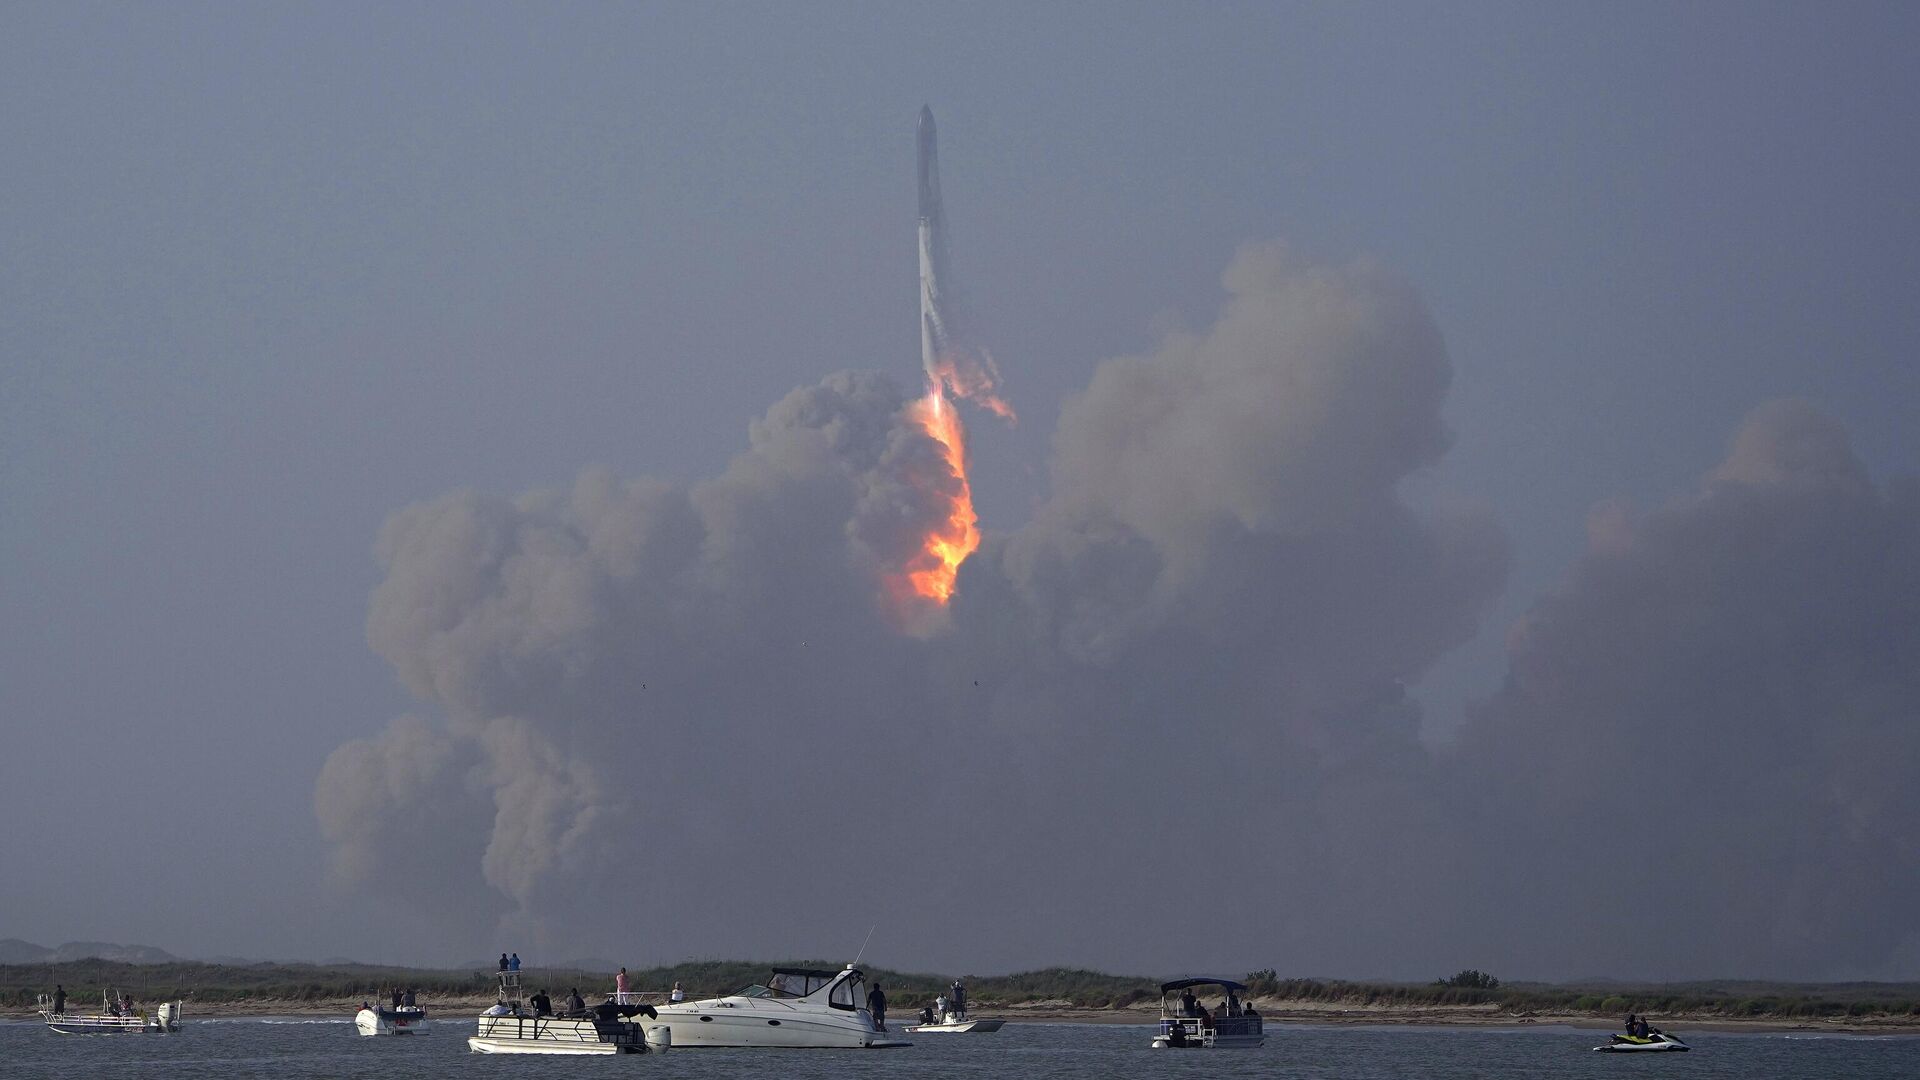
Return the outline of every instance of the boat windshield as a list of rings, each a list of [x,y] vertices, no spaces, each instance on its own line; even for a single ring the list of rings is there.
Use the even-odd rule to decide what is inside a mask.
[[[757,984],[742,992],[742,996],[778,998],[799,998],[808,996],[830,983],[839,973],[811,972],[787,972],[775,971],[765,986]]]

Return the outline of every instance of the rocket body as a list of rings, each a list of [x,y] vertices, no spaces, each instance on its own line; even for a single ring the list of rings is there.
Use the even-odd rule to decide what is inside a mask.
[[[1012,423],[1015,413],[998,392],[1000,376],[990,354],[974,340],[949,267],[947,229],[940,187],[936,129],[931,111],[923,106],[917,128],[918,164],[918,232],[922,359],[928,387],[955,400],[965,399]]]
[[[939,359],[949,348],[951,337],[943,306],[941,283],[947,276],[947,257],[944,216],[939,183],[936,127],[929,107],[923,106],[917,127],[918,167],[918,234],[923,367],[930,382],[939,382]]]

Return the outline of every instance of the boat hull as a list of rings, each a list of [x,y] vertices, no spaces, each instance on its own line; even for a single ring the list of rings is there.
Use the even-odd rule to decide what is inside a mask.
[[[1218,1019],[1211,1029],[1192,1019],[1163,1019],[1160,1030],[1149,1044],[1155,1049],[1245,1049],[1258,1048],[1264,1044],[1264,1025],[1259,1017],[1234,1017]],[[1180,1024],[1185,1032],[1185,1041],[1177,1044],[1171,1037],[1171,1026]]]
[[[654,1024],[668,1026],[674,1048],[891,1048],[907,1046],[911,1043],[867,1026],[863,1013],[828,1014],[776,1004],[754,1007],[749,1004],[728,1005],[715,1002],[703,1002],[690,1005],[661,1007]]]
[[[916,1034],[939,1033],[986,1033],[999,1030],[1006,1022],[1002,1019],[980,1019],[949,1023],[942,1023],[908,1026],[905,1031]]]
[[[620,1047],[610,1044],[585,1044],[573,1045],[518,1039],[488,1039],[475,1036],[468,1039],[468,1045],[471,1052],[489,1054],[581,1055],[610,1055],[626,1052],[641,1052],[637,1050],[623,1051]]]
[[[1647,1041],[1633,1041],[1619,1035],[1614,1035],[1612,1044],[1594,1047],[1593,1051],[1614,1053],[1625,1052],[1643,1053],[1652,1052],[1683,1052],[1691,1049],[1688,1045],[1669,1036],[1658,1035]]]
[[[387,1036],[423,1033],[427,1024],[425,1011],[417,1009],[399,1011],[363,1009],[356,1014],[355,1020],[356,1028],[361,1036]]]

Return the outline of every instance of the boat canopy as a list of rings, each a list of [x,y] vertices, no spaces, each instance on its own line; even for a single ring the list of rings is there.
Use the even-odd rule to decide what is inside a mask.
[[[862,974],[850,964],[843,970],[790,967],[773,967],[767,986],[751,986],[740,994],[747,997],[803,998],[811,996],[829,985],[835,986],[831,1004],[840,1004],[839,999],[844,997],[848,1003],[857,995],[849,987],[862,986]]]
[[[770,969],[773,974],[805,977],[819,979],[831,979],[841,973],[836,970],[789,967],[774,967]]]
[[[1216,985],[1235,992],[1245,992],[1248,988],[1243,984],[1234,980],[1216,977],[1190,977],[1171,981],[1161,984],[1160,990],[1163,995],[1175,991],[1195,986],[1211,986]]]

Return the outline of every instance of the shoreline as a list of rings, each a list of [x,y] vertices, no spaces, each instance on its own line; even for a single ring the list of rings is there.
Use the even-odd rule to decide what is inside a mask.
[[[1506,1013],[1489,1006],[1450,1006],[1405,1008],[1344,1006],[1302,1001],[1255,1000],[1263,1018],[1272,1027],[1303,1026],[1561,1027],[1600,1031],[1619,1029],[1620,1019],[1583,1013]],[[1835,1035],[1920,1035],[1920,1020],[1906,1017],[1858,1017],[1795,1020],[1772,1017],[1741,1018],[1709,1014],[1648,1014],[1648,1021],[1680,1031],[1736,1033],[1815,1033]],[[187,997],[183,1010],[185,1020],[267,1018],[336,1018],[350,1021],[363,998],[304,1000],[261,998],[199,1003]],[[1077,1008],[1063,1002],[1051,1001],[1020,1005],[995,1006],[982,1003],[974,1011],[978,1017],[1004,1019],[1011,1023],[1059,1024],[1152,1025],[1158,1018],[1158,1003],[1126,1008]],[[492,993],[424,999],[429,1018],[470,1020],[496,1000]],[[34,1009],[0,1009],[0,1020],[33,1022],[39,1018]],[[912,1013],[903,1007],[899,1022]]]

